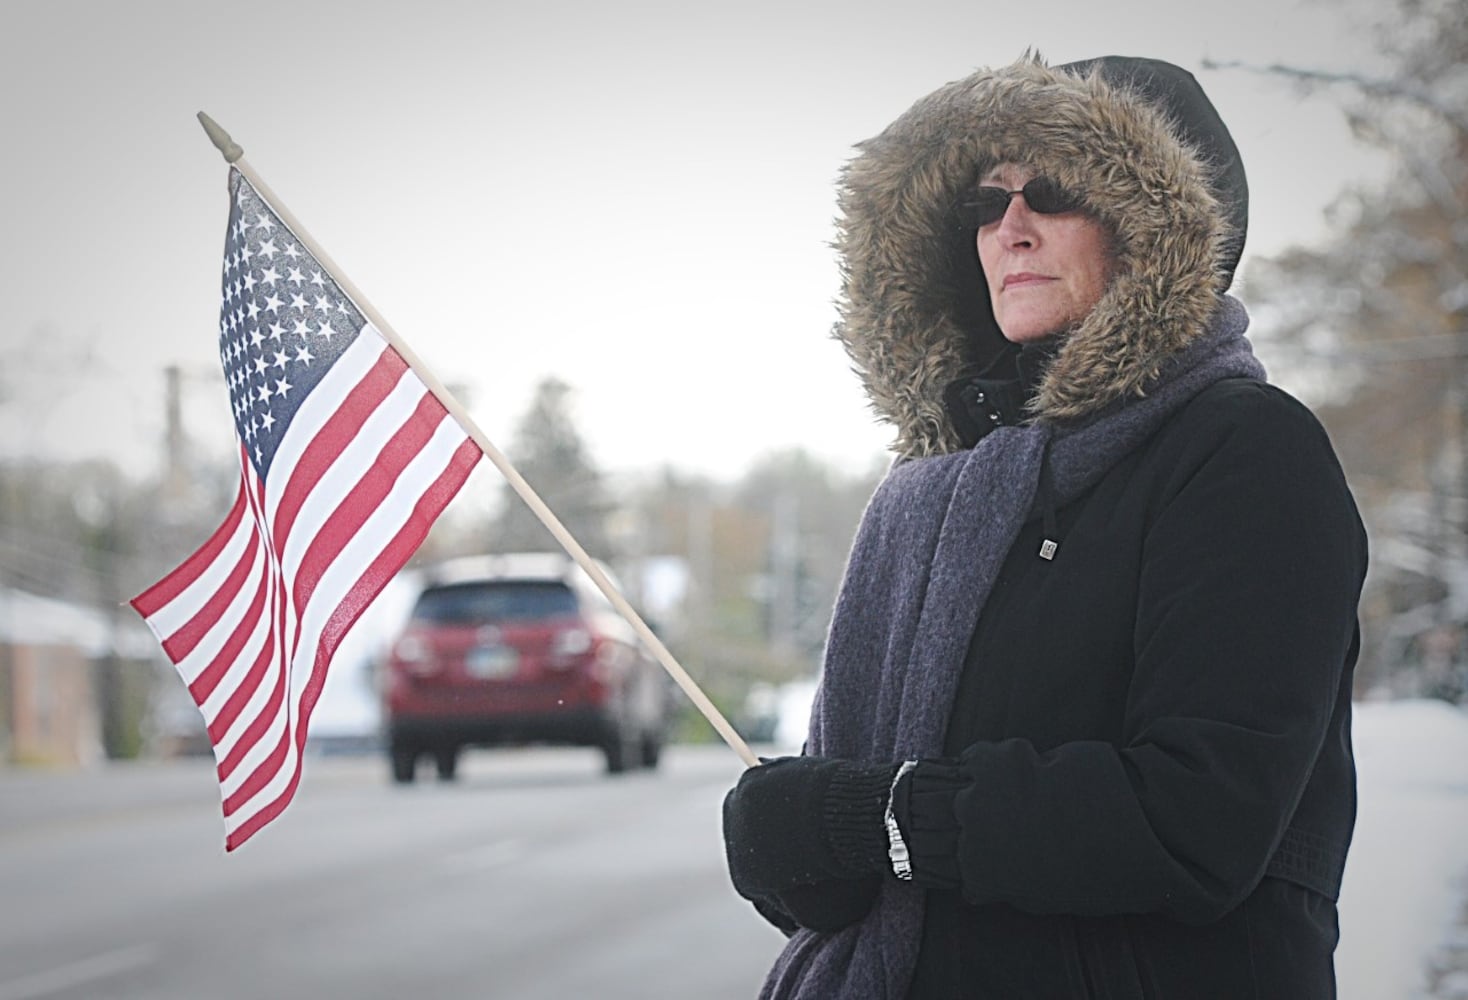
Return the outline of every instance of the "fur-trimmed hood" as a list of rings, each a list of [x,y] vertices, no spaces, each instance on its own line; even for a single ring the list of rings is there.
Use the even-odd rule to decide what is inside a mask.
[[[1247,220],[1247,186],[1236,148],[1221,120],[1190,73],[1163,62],[1112,56],[1053,68],[1031,55],[1005,68],[982,70],[929,94],[858,151],[841,176],[837,246],[842,259],[843,285],[835,336],[843,343],[878,415],[898,428],[893,450],[906,458],[954,452],[964,446],[945,409],[944,388],[988,365],[1006,344],[995,325],[971,230],[963,231],[955,209],[982,173],[1000,162],[1021,162],[1081,195],[1087,208],[1113,232],[1117,272],[1092,313],[1060,342],[1030,405],[1036,418],[1063,424],[1082,421],[1120,399],[1144,394],[1165,360],[1203,334],[1239,261]]]

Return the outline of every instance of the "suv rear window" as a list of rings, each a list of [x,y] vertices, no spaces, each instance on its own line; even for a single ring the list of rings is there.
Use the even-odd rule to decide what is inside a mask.
[[[576,614],[578,610],[576,596],[565,584],[551,581],[498,581],[445,585],[428,588],[420,596],[413,612],[415,621],[455,625],[532,620]]]

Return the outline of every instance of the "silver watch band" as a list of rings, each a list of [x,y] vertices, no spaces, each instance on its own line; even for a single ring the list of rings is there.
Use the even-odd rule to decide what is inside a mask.
[[[911,759],[901,764],[894,776],[890,789],[884,819],[889,841],[889,856],[893,873],[899,880],[912,880],[912,871],[909,852],[896,819],[893,806],[898,781],[917,766],[917,761]]]

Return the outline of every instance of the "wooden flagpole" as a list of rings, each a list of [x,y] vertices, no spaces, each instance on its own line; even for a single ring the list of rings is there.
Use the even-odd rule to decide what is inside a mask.
[[[217,123],[201,111],[197,116],[207,134],[226,161],[240,171],[355,304],[400,355],[497,468],[531,510],[627,621],[667,672],[747,767],[758,766],[758,758],[617,588],[499,449],[494,445],[450,391],[431,372],[323,250],[244,160],[243,151]]]

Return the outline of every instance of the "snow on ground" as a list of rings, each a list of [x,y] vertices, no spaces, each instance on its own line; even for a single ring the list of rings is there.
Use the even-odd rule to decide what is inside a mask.
[[[1428,960],[1452,931],[1468,886],[1468,712],[1439,701],[1364,702],[1355,706],[1354,741],[1358,768],[1360,808],[1341,898],[1341,942],[1336,955],[1340,1000],[1414,1000],[1426,996]]]

